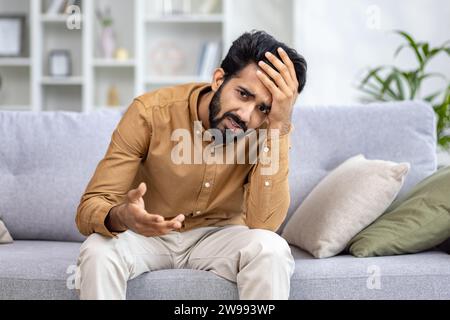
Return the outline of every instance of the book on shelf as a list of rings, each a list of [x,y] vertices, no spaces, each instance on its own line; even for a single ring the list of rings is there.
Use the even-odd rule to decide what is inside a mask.
[[[221,45],[219,41],[208,41],[203,44],[200,55],[199,60],[197,73],[200,78],[205,79],[210,79],[213,73],[215,68],[219,66],[221,55]]]
[[[220,10],[220,0],[204,0],[201,5],[199,9],[199,12],[202,14],[211,14]]]
[[[54,15],[59,14],[63,9],[63,5],[64,7],[65,0],[52,0],[47,8],[46,14],[50,15]]]

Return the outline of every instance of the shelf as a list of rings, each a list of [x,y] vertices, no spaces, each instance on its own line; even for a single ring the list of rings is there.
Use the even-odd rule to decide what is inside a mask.
[[[146,84],[181,84],[195,82],[204,82],[209,80],[203,78],[199,76],[150,76],[152,77],[147,77],[145,80]]]
[[[31,60],[30,58],[18,57],[0,57],[0,66],[5,67],[3,66],[17,67],[15,66],[24,67],[29,67],[31,64]]]
[[[65,14],[61,14],[53,15],[43,14],[40,19],[41,19],[42,22],[47,23],[63,23],[67,21],[68,17],[70,17],[70,15]],[[83,21],[83,16],[81,14],[80,18],[80,21]]]
[[[5,111],[29,111],[31,110],[31,106],[27,105],[0,105],[0,110]]]
[[[225,20],[222,14],[194,14],[192,15],[179,15],[157,16],[149,16],[144,20],[148,23],[221,23]]]
[[[96,106],[95,105],[94,110],[98,111],[109,110],[117,110],[122,112],[127,110],[128,106]]]
[[[135,67],[136,64],[135,60],[129,59],[131,60],[124,60],[124,61],[113,59],[103,59],[99,58],[101,59],[94,59],[93,64],[96,67]]]
[[[69,77],[65,78],[61,77],[62,78],[52,77],[43,77],[41,83],[44,85],[65,85],[69,86],[78,85],[82,85],[83,81],[83,77]]]

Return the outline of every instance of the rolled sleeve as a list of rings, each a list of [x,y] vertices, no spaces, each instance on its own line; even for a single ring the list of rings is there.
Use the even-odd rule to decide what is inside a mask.
[[[268,135],[264,143],[258,163],[254,166],[249,176],[248,182],[245,186],[246,224],[251,228],[257,228],[275,231],[279,228],[286,216],[290,203],[289,186],[288,182],[289,164],[290,134],[292,127],[288,134],[280,135]]]
[[[81,199],[77,210],[76,223],[79,230],[83,235],[87,236],[93,233],[99,233],[112,238],[117,233],[113,233],[108,230],[105,225],[105,220],[111,208],[122,203],[131,187],[141,162],[147,155],[152,133],[151,118],[151,108],[145,106],[136,98],[127,110],[114,131],[107,151],[104,157],[99,163]]]

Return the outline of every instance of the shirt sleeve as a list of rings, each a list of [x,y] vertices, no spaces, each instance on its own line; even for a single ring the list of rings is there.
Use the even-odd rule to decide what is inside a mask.
[[[275,231],[279,228],[286,216],[290,203],[290,199],[288,179],[289,167],[289,160],[290,138],[291,127],[289,133],[281,135],[273,135],[269,133],[265,140],[257,162],[250,173],[248,179],[248,183],[244,186],[245,194],[245,216],[247,226],[251,228],[257,228]]]
[[[140,164],[147,155],[152,133],[151,118],[151,108],[145,106],[138,100],[134,100],[123,116],[113,133],[110,144],[104,157],[99,163],[81,199],[77,210],[76,223],[79,230],[83,235],[87,236],[93,233],[99,233],[112,238],[116,233],[112,233],[105,227],[105,219],[111,208],[123,202],[127,193],[130,189]]]

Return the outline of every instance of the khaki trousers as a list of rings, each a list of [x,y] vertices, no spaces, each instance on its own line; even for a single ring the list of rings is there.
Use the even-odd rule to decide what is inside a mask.
[[[287,242],[276,233],[260,229],[250,229],[246,226],[235,225],[222,227],[204,227],[182,232],[173,231],[166,235],[157,237],[145,237],[130,231],[119,234],[117,238],[108,238],[98,234],[91,234],[81,246],[78,261],[78,276],[79,294],[81,299],[125,299],[127,282],[143,273],[163,269],[184,268],[210,271],[237,284],[240,299],[288,299],[290,290],[290,279],[294,270],[294,260]]]

